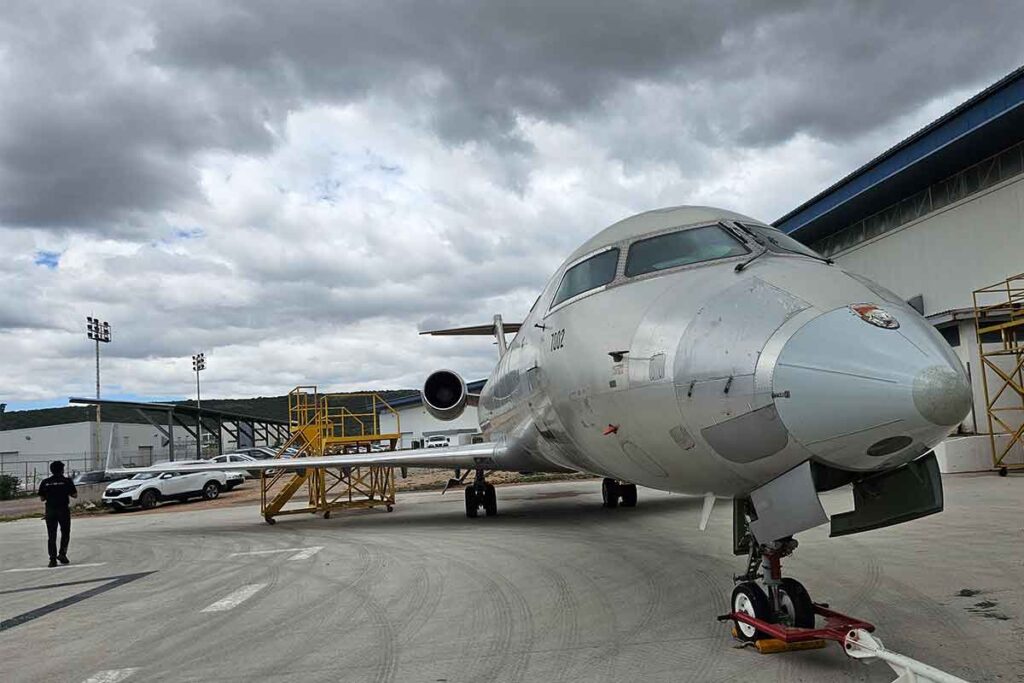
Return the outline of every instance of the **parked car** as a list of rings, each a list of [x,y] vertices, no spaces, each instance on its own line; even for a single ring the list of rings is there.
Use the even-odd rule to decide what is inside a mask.
[[[114,481],[118,478],[108,474],[103,470],[95,470],[80,473],[74,477],[74,484],[79,485],[104,483]]]
[[[433,435],[426,438],[424,442],[424,448],[437,448],[448,447],[450,444],[450,440],[448,436],[444,435]]]
[[[256,462],[267,458],[258,458],[243,452],[239,451],[216,456],[210,459],[210,462],[217,463],[233,463]],[[253,477],[259,477],[261,469],[253,469],[251,470],[237,470],[233,472],[226,472],[230,475],[235,473],[240,474],[244,477],[248,476]],[[268,474],[274,473],[268,469]]]
[[[192,472],[194,473],[169,471],[161,473],[144,472],[109,484],[102,497],[102,503],[116,510],[123,510],[138,506],[147,510],[166,500],[186,500],[192,497],[201,497],[207,500],[215,499],[229,486],[226,474],[220,471]]]
[[[240,471],[230,471],[224,472],[226,479],[225,490],[229,491],[242,484],[246,477],[245,473]],[[211,460],[203,459],[188,459],[190,460],[159,461],[153,465],[163,465],[179,467],[190,464],[208,464]]]

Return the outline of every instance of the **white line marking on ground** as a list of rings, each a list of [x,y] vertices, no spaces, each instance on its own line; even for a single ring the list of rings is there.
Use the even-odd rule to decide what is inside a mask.
[[[323,549],[323,546],[317,546],[304,549],[287,559],[291,561],[298,560],[305,560],[309,559]]]
[[[102,671],[86,679],[83,683],[118,683],[126,679],[138,670],[138,668],[127,668],[123,669]]]
[[[104,562],[99,563],[88,563],[80,564],[58,565],[55,567],[45,567],[17,568],[5,570],[3,573],[25,572],[40,571],[52,571],[55,569],[67,569],[91,567],[102,566],[108,563]]]
[[[232,609],[251,597],[267,585],[262,583],[244,586],[218,601],[201,610],[202,613],[226,611]]]
[[[248,555],[258,555],[282,553],[293,553],[301,551],[309,550],[309,548],[295,547],[297,548],[268,549],[264,550],[245,551],[232,553],[229,557]]]

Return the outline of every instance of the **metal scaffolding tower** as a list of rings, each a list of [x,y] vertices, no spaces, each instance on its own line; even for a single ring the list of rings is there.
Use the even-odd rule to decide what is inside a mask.
[[[1024,447],[1024,274],[1019,274],[1000,282],[977,290],[973,292],[976,337],[981,366],[988,428],[994,468],[1004,477],[1010,469],[1024,469],[1024,464],[1005,462],[1009,454]],[[1006,436],[1005,440],[997,437]]]
[[[278,450],[276,457],[294,460],[314,456],[367,453],[378,449],[395,450],[401,435],[399,414],[377,393],[341,394],[320,394],[315,386],[300,386],[289,392],[289,437]],[[289,514],[320,513],[326,518],[335,510],[384,506],[390,513],[395,503],[395,486],[393,468],[379,466],[312,468],[296,471],[265,471],[262,477],[261,511],[266,521],[272,524],[276,516]],[[395,432],[381,433],[381,413],[391,413],[395,420]],[[306,493],[306,505],[285,507],[303,488]]]

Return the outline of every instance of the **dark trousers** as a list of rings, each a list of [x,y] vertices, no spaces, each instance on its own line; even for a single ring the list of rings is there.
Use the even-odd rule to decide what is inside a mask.
[[[67,552],[70,535],[71,519],[70,510],[48,514],[45,517],[48,538],[47,543],[47,547],[50,559],[54,559],[59,556],[65,556]],[[57,531],[59,525],[61,534],[59,554],[57,551]]]

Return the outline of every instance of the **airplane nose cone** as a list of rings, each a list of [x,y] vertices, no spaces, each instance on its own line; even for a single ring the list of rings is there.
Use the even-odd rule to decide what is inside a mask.
[[[965,377],[947,366],[936,365],[923,369],[914,379],[912,394],[915,407],[925,419],[936,425],[953,426],[959,423],[970,410],[972,398],[970,386]]]
[[[778,413],[792,436],[822,461],[847,469],[871,469],[913,459],[938,443],[964,418],[971,408],[971,389],[960,362],[941,336],[920,316],[900,309],[892,316],[861,315],[856,309],[843,307],[817,317],[799,329],[785,345],[778,358],[772,382]]]

